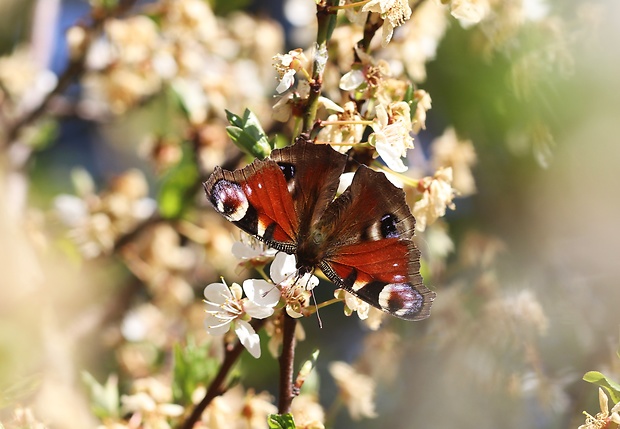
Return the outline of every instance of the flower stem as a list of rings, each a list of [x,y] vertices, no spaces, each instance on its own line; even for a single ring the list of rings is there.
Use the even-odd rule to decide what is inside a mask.
[[[417,188],[420,181],[412,178],[404,174],[396,172],[384,166],[380,165],[376,165],[377,168],[382,171],[390,174],[397,177],[402,181],[404,185],[410,186],[412,188]]]
[[[266,274],[264,267],[265,266],[257,266],[253,268],[257,269],[256,270],[265,281],[270,282],[272,282],[271,281],[270,277]]]
[[[372,39],[376,32],[380,29],[383,24],[383,19],[377,14],[372,13],[368,15],[366,22],[364,26],[363,37],[357,44],[358,48],[365,52],[369,52],[370,43]],[[361,61],[355,53],[356,61]]]
[[[331,121],[325,120],[326,121],[321,121],[321,126],[334,125],[373,125],[374,122],[369,120],[361,120],[357,121],[349,120],[335,120]]]
[[[324,308],[328,306],[342,301],[342,299],[334,298],[329,300],[328,300],[321,303],[317,305],[317,308],[320,309]]]
[[[215,377],[211,382],[204,397],[195,407],[187,419],[178,426],[179,429],[192,429],[201,416],[204,411],[213,399],[225,392],[224,382],[232,367],[239,357],[245,348],[239,341],[233,348],[227,350],[223,361],[219,371]],[[262,328],[267,319],[254,319],[251,323],[256,332]]]
[[[283,342],[282,351],[279,358],[280,370],[279,396],[278,409],[279,414],[284,414],[290,412],[292,400],[296,395],[293,383],[294,360],[295,346],[295,333],[297,320],[284,313],[283,316]]]
[[[340,10],[354,8],[363,6],[371,0],[363,0],[361,1],[355,2],[343,5],[332,6],[331,5],[330,10]]]
[[[331,11],[329,8],[338,4],[338,0],[328,0],[317,5],[317,21],[318,25],[316,45],[312,76],[310,81],[310,92],[304,111],[303,118],[302,133],[309,135],[315,121],[322,87],[323,72],[327,58],[327,44],[334,26],[337,12],[336,10]]]

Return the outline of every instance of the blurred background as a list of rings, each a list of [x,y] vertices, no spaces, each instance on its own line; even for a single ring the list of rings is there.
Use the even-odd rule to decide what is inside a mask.
[[[270,117],[276,80],[270,57],[294,48],[311,46],[315,37],[314,2],[306,0],[252,2],[245,0],[182,5],[183,1],[109,3],[76,0],[4,0],[0,5],[0,133],[0,421],[9,423],[18,407],[31,407],[39,420],[51,428],[81,428],[101,425],[80,375],[85,370],[102,383],[112,374],[119,374],[121,392],[130,391],[132,380],[154,376],[169,382],[173,344],[210,342],[203,330],[202,289],[222,276],[230,283],[253,275],[239,268],[229,249],[238,233],[208,207],[199,185],[217,164],[233,168],[246,160],[227,138],[225,109],[239,114],[247,107],[256,113],[269,136],[290,130]],[[354,316],[345,317],[339,304],[321,311],[322,330],[313,318],[302,321],[307,339],[298,346],[298,357],[320,348],[315,387],[326,413],[339,392],[327,369],[331,360],[347,361],[376,381],[376,417],[353,423],[345,411],[336,415],[333,427],[451,428],[576,428],[585,422],[582,412],[599,413],[597,387],[581,380],[586,371],[597,370],[620,381],[620,256],[619,252],[620,58],[618,54],[620,3],[613,0],[489,2],[491,13],[478,25],[468,25],[443,9],[441,21],[421,6],[415,9],[410,30],[397,29],[392,44],[380,55],[432,96],[432,108],[408,158],[414,172],[428,172],[434,141],[452,127],[461,140],[471,140],[477,159],[472,169],[476,189],[455,199],[456,209],[419,234],[425,282],[438,293],[430,319],[413,324],[389,319],[379,331],[371,331]],[[242,357],[243,386],[277,395],[277,361],[266,352],[266,337],[260,360]],[[316,292],[319,301],[333,296],[327,283]],[[407,33],[426,30],[411,48]],[[37,111],[54,87],[59,93]],[[339,44],[356,36],[337,34]],[[112,11],[103,18],[92,11]]]

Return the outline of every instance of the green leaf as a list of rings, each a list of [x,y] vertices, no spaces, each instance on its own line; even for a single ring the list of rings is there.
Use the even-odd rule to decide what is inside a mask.
[[[584,375],[583,379],[586,381],[602,387],[607,391],[611,398],[614,404],[620,402],[620,384],[608,378],[608,377],[597,371],[589,371]]]
[[[409,106],[410,108],[410,118],[412,121],[415,116],[418,101],[414,99],[414,86],[410,83],[408,86],[404,96],[403,99]]]
[[[72,183],[76,191],[77,195],[81,198],[87,197],[96,192],[95,184],[93,178],[87,170],[81,167],[76,167],[71,170],[70,174]]]
[[[48,119],[39,122],[34,129],[25,136],[26,143],[37,150],[41,150],[49,146],[51,142],[59,136],[59,127],[57,121]]]
[[[231,126],[225,127],[229,136],[240,149],[249,154],[260,159],[264,159],[270,154],[273,147],[263,129],[256,115],[247,108],[241,116],[226,110],[227,117]]]
[[[296,428],[292,414],[272,414],[268,416],[268,423],[270,429],[294,429]]]
[[[119,2],[119,0],[91,0],[90,2],[92,7],[94,8],[98,8],[110,10],[117,7]]]
[[[295,381],[295,386],[300,389],[303,386],[306,379],[310,374],[316,365],[317,360],[319,355],[319,350],[315,349],[311,355],[302,365]]]
[[[200,346],[196,345],[193,339],[189,338],[185,347],[178,344],[175,345],[173,351],[174,360],[172,389],[173,393],[173,402],[184,405],[188,405],[192,403],[191,398],[193,393],[199,385],[207,385],[217,372],[219,366],[217,359],[209,356],[208,345]]]
[[[111,417],[116,418],[120,416],[120,405],[118,385],[118,378],[114,375],[110,375],[104,385],[100,384],[90,373],[83,371],[81,375],[82,380],[89,390],[91,401],[91,408],[93,412],[98,418],[102,419]]]
[[[182,159],[178,164],[167,171],[162,180],[157,200],[160,213],[164,218],[171,219],[180,217],[191,202],[197,181],[199,180],[199,174],[197,164],[193,153],[189,147],[184,147]]]
[[[209,2],[211,5],[216,16],[224,16],[228,14],[237,10],[246,10],[248,6],[252,2],[249,0],[217,0]]]
[[[332,36],[332,34],[336,26],[337,22],[337,18],[338,14],[336,13],[331,13],[328,18],[327,24],[326,41],[327,42],[329,42]],[[329,0],[329,5],[332,6],[338,6],[339,4],[339,0]]]

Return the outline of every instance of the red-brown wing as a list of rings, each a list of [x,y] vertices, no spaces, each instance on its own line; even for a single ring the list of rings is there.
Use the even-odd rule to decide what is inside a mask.
[[[242,169],[231,172],[217,168],[204,185],[207,197],[217,211],[245,231],[260,238],[272,247],[291,254],[295,252],[300,241],[306,239],[308,230],[321,216],[328,205],[335,197],[340,177],[346,164],[346,157],[325,145],[317,145],[301,141],[293,146],[273,151],[269,159],[255,161]]]
[[[409,320],[419,320],[428,317],[435,294],[423,285],[420,273],[420,254],[413,241],[415,221],[405,201],[404,192],[390,183],[384,175],[361,166],[356,173],[350,187],[329,206],[320,222],[320,227],[330,225],[333,233],[327,240],[327,249],[319,267],[335,284],[374,306],[394,316]]]
[[[294,205],[293,199],[288,189],[285,177],[277,163],[269,159],[256,161],[242,169],[231,172],[217,167],[204,185],[207,197],[217,211],[240,228],[248,233],[256,236],[274,248],[290,253],[294,253],[296,246],[299,227],[299,220]]]
[[[330,146],[310,143],[300,141],[293,146],[273,151],[270,158],[277,162],[285,176],[299,219],[300,227],[308,230],[320,219],[327,207],[335,198],[339,183],[339,179],[345,168],[347,157],[333,150]]]

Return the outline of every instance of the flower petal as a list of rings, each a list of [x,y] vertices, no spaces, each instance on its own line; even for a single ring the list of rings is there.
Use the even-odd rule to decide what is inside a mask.
[[[270,269],[270,275],[272,280],[277,284],[281,283],[285,280],[292,275],[297,272],[296,264],[296,260],[294,255],[289,255],[281,252],[276,255]]]
[[[292,113],[292,109],[289,103],[292,99],[292,94],[288,93],[290,94],[280,98],[275,104],[272,109],[272,118],[277,121],[282,122],[286,122],[290,117]]]
[[[212,283],[205,287],[204,291],[204,295],[206,299],[209,303],[218,304],[222,304],[226,302],[226,300],[232,298],[232,295],[227,285],[220,283]]]
[[[274,309],[272,307],[259,305],[253,302],[248,300],[249,301],[245,301],[243,306],[245,313],[253,318],[259,319],[263,319],[269,317],[274,313]]]
[[[303,276],[298,282],[298,284],[302,285],[306,288],[305,289],[309,291],[319,284],[319,278],[310,273],[307,273],[303,275]]]
[[[259,358],[261,354],[260,345],[260,340],[258,334],[256,334],[252,326],[248,322],[241,320],[237,320],[236,324],[235,331],[241,343],[249,352],[254,358]]]
[[[276,91],[280,94],[292,87],[295,81],[295,70],[291,69],[290,69],[283,75],[281,80],[279,84],[276,88]]]
[[[339,84],[339,88],[343,90],[348,91],[354,90],[360,86],[365,82],[365,77],[362,70],[352,70],[343,75]]]
[[[599,406],[600,404],[601,413],[607,414],[609,412],[608,403],[608,398],[603,389],[599,387]]]
[[[61,194],[54,199],[54,206],[62,222],[66,225],[71,227],[75,227],[87,221],[88,213],[88,207],[84,200],[75,196]]]
[[[277,287],[270,283],[261,279],[248,279],[243,282],[243,289],[249,300],[260,306],[274,307],[277,304],[280,298],[280,293]]]
[[[344,109],[339,105],[333,101],[328,98],[321,96],[319,98],[319,102],[322,106],[328,110],[335,111],[340,113],[344,113]]]
[[[287,314],[291,317],[294,318],[299,318],[303,317],[303,314],[298,312],[294,310],[289,306],[287,306],[286,309]]]
[[[345,173],[340,176],[337,194],[340,194],[344,192],[351,184],[355,173],[353,172],[348,172],[350,173]]]
[[[245,243],[236,240],[233,244],[231,251],[234,257],[241,260],[245,259],[249,259],[254,258],[260,256],[261,252],[257,249],[256,249]]]
[[[378,132],[389,124],[389,119],[386,107],[382,104],[376,105],[375,111],[377,123],[373,123],[371,126],[375,132]]]
[[[396,172],[405,172],[408,168],[403,162],[401,158],[402,150],[395,145],[390,143],[388,139],[378,138],[375,145],[378,153],[389,168]]]
[[[213,315],[208,314],[204,321],[204,326],[208,334],[213,336],[217,336],[224,335],[230,328],[230,321],[225,321]]]

